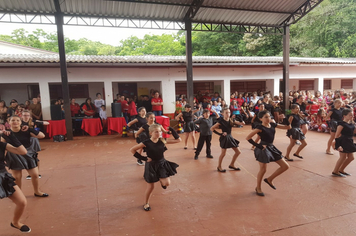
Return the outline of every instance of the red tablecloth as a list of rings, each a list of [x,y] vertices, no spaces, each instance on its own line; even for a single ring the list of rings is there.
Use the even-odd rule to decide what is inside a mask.
[[[115,131],[119,133],[122,133],[123,129],[123,127],[127,125],[126,121],[124,117],[108,117],[107,121],[108,127],[108,134],[111,134],[111,131]]]
[[[81,129],[88,133],[91,136],[96,136],[102,132],[102,126],[101,122],[99,118],[92,118],[88,119],[84,119],[82,120],[82,124]]]
[[[156,116],[155,118],[157,123],[161,124],[165,130],[166,129],[168,132],[168,128],[170,124],[170,118],[166,116]],[[163,133],[162,132],[162,137],[165,138],[169,138],[170,136],[170,135]]]
[[[49,120],[49,125],[45,126],[46,128],[46,132],[47,132],[49,137],[51,138],[56,135],[64,135],[67,133],[66,129],[65,120]]]

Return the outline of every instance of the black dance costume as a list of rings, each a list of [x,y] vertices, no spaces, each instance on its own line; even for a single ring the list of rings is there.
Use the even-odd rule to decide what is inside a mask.
[[[0,142],[0,199],[11,196],[15,191],[14,186],[16,186],[15,179],[10,173],[8,173],[5,167],[5,152],[7,143]]]
[[[177,173],[176,169],[179,165],[173,162],[167,161],[164,157],[164,153],[167,149],[164,143],[159,139],[157,143],[152,142],[151,138],[142,142],[145,146],[146,151],[148,157],[153,160],[145,163],[144,179],[147,183],[151,183],[158,182],[160,178],[166,178],[174,175]]]
[[[353,141],[354,130],[355,128],[355,124],[351,123],[346,123],[348,122],[340,121],[342,122],[338,122],[338,126],[342,126],[343,128],[341,132],[341,136],[340,137],[335,139],[335,148],[336,150],[341,146],[343,149],[342,153],[351,153],[356,152],[356,145]]]
[[[343,108],[338,109],[334,108],[333,108],[330,110],[332,113],[330,117],[330,121],[329,123],[330,131],[332,132],[336,132],[337,126],[338,126],[338,122],[344,121],[343,120],[342,114]]]
[[[183,125],[184,132],[191,132],[195,131],[195,126],[193,120],[193,115],[191,111],[190,112],[186,112],[184,111],[183,110],[182,115],[184,122],[184,127]]]
[[[262,122],[259,118],[258,116],[259,112],[258,111],[255,115],[255,117],[254,121],[251,125],[252,129],[255,129],[257,126],[262,124]]]
[[[147,119],[145,118],[143,118],[139,116],[136,118],[138,121],[136,125],[136,126],[138,129],[142,127],[146,124],[147,124]],[[142,137],[143,140],[142,141],[140,137],[138,137],[136,138],[136,142],[139,143],[148,138],[150,136],[147,136],[148,130],[146,134],[146,131],[143,138],[143,135]],[[141,137],[142,132],[140,135]]]
[[[32,145],[31,142],[31,133],[38,135],[39,131],[37,131],[33,129],[28,129],[27,131],[23,131],[15,132],[11,131],[12,134],[23,144],[27,151],[27,155],[22,155],[14,154],[10,152],[7,152],[5,159],[8,167],[9,169],[18,170],[27,169],[32,169],[38,166],[38,160],[37,155],[38,147],[36,144],[36,140],[33,140]],[[6,135],[3,134],[2,137],[9,143],[13,145]]]
[[[220,117],[217,122],[217,124],[218,122],[223,133],[225,132],[228,134],[225,136],[215,131],[213,132],[220,135],[219,142],[220,140],[220,146],[222,149],[233,148],[237,148],[239,143],[239,141],[233,138],[231,134],[232,126],[230,123],[230,119],[229,121],[224,120],[224,118],[222,117]]]
[[[305,138],[304,134],[303,133],[300,128],[302,118],[297,114],[291,114],[290,116],[294,117],[293,118],[291,125],[292,128],[287,131],[287,135],[288,137],[292,136],[292,139],[297,140],[304,140]]]
[[[283,158],[282,153],[281,151],[276,148],[273,144],[274,139],[275,135],[275,129],[278,125],[275,123],[270,123],[270,128],[266,127],[262,125],[259,125],[255,128],[260,130],[263,132],[256,133],[260,136],[261,140],[260,145],[266,145],[267,147],[263,150],[259,148],[255,148],[254,152],[256,160],[262,163],[269,163],[269,162],[281,160]]]

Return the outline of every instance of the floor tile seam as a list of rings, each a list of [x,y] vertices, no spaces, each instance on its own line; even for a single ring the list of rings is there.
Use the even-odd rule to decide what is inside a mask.
[[[349,215],[354,214],[356,213],[355,211],[347,213],[346,213],[339,215],[328,217],[326,218],[313,221],[300,224],[294,225],[291,226],[278,229],[277,229],[270,231],[272,233],[294,228],[315,223],[317,223],[323,221],[329,220],[341,217]]]
[[[97,173],[97,169],[96,158],[94,158],[94,167],[95,183],[95,191],[97,206],[97,212],[98,222],[99,236],[103,235],[102,234],[100,218],[100,207],[98,194],[98,190]]]

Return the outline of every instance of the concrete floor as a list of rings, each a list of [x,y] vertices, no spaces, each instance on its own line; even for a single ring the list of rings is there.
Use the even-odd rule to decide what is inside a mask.
[[[331,177],[331,173],[339,153],[332,156],[325,154],[326,144],[329,135],[324,133],[308,132],[307,137],[308,146],[301,152],[305,160],[296,159],[290,163],[291,168],[274,181],[277,191],[263,183],[264,197],[257,197],[254,192],[256,177],[259,168],[249,144],[245,138],[251,130],[249,126],[233,129],[233,136],[240,141],[241,154],[237,164],[242,170],[217,173],[216,168],[220,151],[217,134],[213,136],[212,154],[214,159],[205,159],[205,153],[201,154],[199,160],[193,160],[194,152],[191,145],[187,151],[183,149],[184,143],[170,144],[165,155],[167,159],[179,163],[178,174],[172,177],[172,184],[165,191],[157,183],[151,201],[151,212],[145,212],[142,208],[146,184],[143,178],[143,166],[138,166],[128,149],[136,143],[132,137],[124,138],[118,135],[91,137],[75,137],[74,141],[55,143],[50,140],[41,141],[42,150],[39,155],[41,162],[40,172],[43,176],[40,182],[42,190],[50,194],[49,199],[34,198],[30,180],[23,180],[23,191],[29,201],[22,221],[32,228],[32,235],[41,236],[86,235],[90,236],[143,235],[157,236],[182,235],[283,235],[356,235],[356,173],[355,168],[356,162],[351,163],[347,171],[354,175],[344,178]],[[9,227],[14,206],[9,199],[2,199],[0,203],[0,235],[20,235],[19,231]],[[286,137],[285,130],[277,130],[275,144],[284,154],[289,141]],[[229,149],[222,166],[226,169],[231,159],[233,151]],[[267,176],[278,167],[274,162],[268,165]]]

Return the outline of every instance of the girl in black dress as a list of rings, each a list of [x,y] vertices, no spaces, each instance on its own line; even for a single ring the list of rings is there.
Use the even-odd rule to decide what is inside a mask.
[[[338,126],[338,122],[341,122],[343,119],[342,114],[343,108],[341,107],[342,105],[342,100],[340,99],[336,99],[334,102],[334,106],[333,108],[329,110],[326,120],[329,121],[330,135],[327,145],[326,153],[330,155],[332,155],[335,153],[331,152],[332,141],[333,142],[334,141],[337,127]]]
[[[217,134],[220,135],[219,142],[220,140],[221,153],[219,157],[219,161],[217,169],[220,172],[226,172],[226,169],[222,169],[221,165],[224,157],[228,148],[232,148],[235,152],[233,156],[232,160],[229,166],[230,169],[236,170],[240,170],[240,168],[235,167],[235,162],[237,158],[240,154],[241,153],[238,147],[239,141],[233,138],[231,134],[231,130],[234,124],[238,125],[242,125],[245,124],[244,122],[234,121],[230,118],[230,110],[226,108],[222,110],[223,117],[219,118],[216,124],[212,126],[211,131],[212,131]],[[222,133],[217,132],[216,129],[221,128],[222,132]]]
[[[353,121],[353,113],[351,109],[345,109],[342,111],[343,121],[339,122],[337,128],[335,136],[336,137],[335,142],[335,149],[339,151],[340,155],[338,160],[332,173],[333,176],[343,177],[351,175],[349,173],[345,172],[345,168],[354,160],[354,152],[356,152],[356,146],[353,140],[353,136],[356,130],[355,128],[355,124]]]
[[[143,125],[147,123],[146,114],[146,109],[144,107],[140,107],[138,110],[139,115],[134,119],[127,124],[127,127],[130,128],[134,125],[136,124],[136,128],[137,130],[141,128]],[[141,160],[137,159],[137,164],[139,165],[143,165],[143,162]],[[140,143],[141,141],[139,137],[135,137],[137,143]],[[142,150],[139,150],[140,155],[142,152]]]
[[[38,160],[36,151],[31,147],[30,138],[35,137],[41,139],[45,137],[43,133],[30,128],[26,131],[21,130],[21,119],[17,116],[11,116],[10,119],[11,133],[24,145],[27,150],[27,155],[22,155],[7,153],[6,157],[6,161],[7,165],[11,171],[16,180],[16,184],[21,188],[22,180],[22,170],[26,169],[31,178],[34,190],[34,195],[37,197],[48,197],[48,194],[41,191],[40,192],[39,185]],[[11,144],[11,140],[8,140],[7,136],[3,134],[1,140],[3,142],[7,142]]]
[[[0,142],[0,199],[7,197],[13,201],[16,205],[13,218],[10,225],[15,228],[27,233],[31,231],[29,227],[20,222],[21,217],[27,204],[26,198],[20,188],[16,185],[15,180],[12,175],[8,173],[5,167],[5,151],[11,152],[15,154],[22,155],[26,155],[27,151],[25,147],[21,144],[13,134],[8,134],[7,139],[14,145],[4,142]]]
[[[261,185],[263,177],[266,172],[267,168],[267,164],[270,162],[276,162],[280,166],[274,173],[264,180],[271,188],[276,189],[273,184],[273,180],[278,176],[287,170],[289,167],[288,163],[283,159],[282,152],[277,149],[273,144],[274,139],[275,135],[275,128],[288,129],[292,128],[289,126],[282,125],[272,122],[271,116],[269,111],[265,110],[258,113],[259,118],[262,122],[262,124],[256,126],[255,128],[246,138],[251,144],[257,147],[254,151],[256,159],[259,163],[260,168],[257,177],[257,186],[255,190],[258,196],[264,196],[264,193],[262,191]],[[252,140],[252,137],[257,134],[261,137],[261,142],[257,143]]]
[[[265,110],[265,105],[262,103],[261,102],[258,106],[259,109],[258,110],[254,115],[251,121],[251,128],[254,129],[259,125],[263,124],[262,123],[262,122],[259,118],[259,112],[261,112]],[[257,135],[257,138],[255,140],[256,143],[258,143],[260,139],[260,136]],[[254,150],[255,148],[255,146],[253,146],[252,145],[251,150]]]
[[[146,161],[145,167],[144,178],[148,185],[145,194],[145,203],[143,207],[145,211],[149,211],[151,209],[150,206],[149,201],[154,188],[154,183],[159,181],[163,189],[166,189],[170,184],[170,179],[169,177],[174,175],[177,173],[176,168],[179,166],[175,163],[167,161],[164,157],[164,153],[167,149],[165,143],[165,141],[160,138],[162,134],[162,126],[158,124],[153,124],[149,127],[149,131],[151,138],[144,141],[134,146],[130,150],[135,157],[141,160]],[[145,148],[148,157],[144,157],[136,151]],[[177,142],[180,140],[176,140]]]
[[[181,116],[183,118],[184,124],[183,128],[184,130],[185,135],[186,133],[185,144],[184,149],[187,149],[187,145],[189,137],[190,135],[192,138],[192,139],[194,150],[196,150],[195,128],[195,126],[193,120],[193,113],[190,105],[186,105],[185,107],[185,111],[182,112],[175,117],[176,120],[180,120]]]
[[[298,139],[301,143],[301,144],[293,155],[294,156],[303,159],[303,158],[300,154],[301,150],[307,145],[304,134],[300,128],[301,123],[300,122],[303,118],[299,115],[300,110],[299,105],[295,104],[291,104],[291,114],[288,120],[291,127],[292,128],[287,131],[287,135],[290,139],[290,143],[288,147],[287,148],[286,156],[285,157],[287,161],[293,161],[293,159],[289,157],[290,153],[296,142]]]

